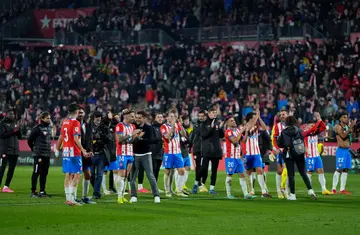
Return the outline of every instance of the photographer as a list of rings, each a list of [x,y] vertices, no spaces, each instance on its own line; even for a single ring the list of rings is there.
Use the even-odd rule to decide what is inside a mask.
[[[195,181],[193,189],[193,193],[196,194],[198,190],[201,178],[204,174],[203,172],[209,170],[204,167],[205,160],[214,153],[214,147],[210,141],[211,135],[211,130],[212,130],[211,126],[207,124],[207,118],[205,110],[200,110],[197,123],[194,126],[193,132],[190,138],[190,144],[193,148],[193,153],[196,164],[195,172],[196,171]]]
[[[45,190],[46,179],[47,177],[50,163],[51,149],[51,143],[52,127],[50,126],[51,120],[50,113],[46,112],[42,112],[40,116],[40,124],[36,125],[32,130],[27,142],[29,146],[33,153],[34,161],[33,168],[33,172],[31,182],[32,185],[31,190],[31,196],[29,196],[33,198],[42,197],[49,197]],[[40,175],[40,192],[39,194],[36,192],[37,182]]]
[[[3,120],[0,121],[0,181],[0,187],[2,182],[5,171],[7,165],[9,162],[9,166],[7,176],[4,187],[2,190],[2,192],[10,193],[15,192],[9,188],[16,166],[19,154],[19,140],[21,137],[20,127],[16,123],[15,114],[15,110],[13,107],[9,107],[6,111],[6,115]]]
[[[91,125],[92,131],[92,144],[91,148],[94,155],[92,158],[91,177],[91,182],[94,188],[93,197],[95,199],[100,199],[101,197],[100,189],[101,187],[105,164],[110,161],[110,153],[108,149],[108,145],[111,141],[110,136],[110,131],[109,127],[111,120],[107,117],[102,118],[102,113],[95,111]]]
[[[305,149],[304,138],[301,129],[297,125],[297,119],[293,116],[288,116],[285,121],[286,128],[282,132],[277,140],[277,144],[280,148],[284,148],[284,153],[285,159],[284,159],[288,173],[290,191],[290,195],[287,200],[296,200],[295,191],[295,171],[294,164],[296,164],[299,172],[302,178],[308,189],[308,193],[314,201],[317,199],[315,194],[313,190],[309,179],[306,174],[305,163]]]
[[[110,132],[110,141],[108,144],[108,148],[110,155],[110,159],[107,163],[104,170],[104,174],[102,183],[103,187],[104,194],[117,193],[117,192],[114,187],[114,182],[113,171],[109,169],[110,163],[116,161],[116,148],[115,137],[115,133],[114,133],[116,125],[120,122],[120,115],[118,114],[114,114],[113,115],[111,111],[108,112],[108,117],[112,116],[110,126],[109,128]],[[110,172],[109,175],[109,190],[106,189],[106,176],[108,171]]]

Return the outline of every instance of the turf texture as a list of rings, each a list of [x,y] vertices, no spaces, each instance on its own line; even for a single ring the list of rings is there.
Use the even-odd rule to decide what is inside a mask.
[[[176,197],[167,200],[163,194],[161,204],[154,204],[151,194],[139,194],[138,203],[118,205],[116,201],[116,195],[106,196],[99,200],[97,205],[85,205],[81,207],[69,207],[64,204],[63,181],[64,177],[60,167],[51,167],[48,178],[47,192],[54,197],[36,199],[30,198],[30,180],[32,167],[23,166],[16,169],[11,188],[16,192],[12,194],[0,193],[0,234],[83,234],[122,234],[169,234],[173,235],[180,234],[210,234],[302,234],[348,234],[360,234],[360,174],[349,174],[347,188],[353,195],[340,195],[322,196],[316,174],[313,178],[313,184],[318,196],[318,201],[312,201],[307,195],[305,186],[300,177],[296,176],[297,194],[297,201],[290,201],[277,199],[275,193],[275,173],[268,173],[268,188],[275,198],[269,199],[262,199],[259,194],[257,199],[251,201],[242,199],[242,194],[238,179],[234,176],[232,190],[237,200],[229,200],[225,198],[225,172],[219,172],[216,189],[220,194],[212,195],[205,193],[191,195],[187,199]],[[327,186],[331,190],[332,174],[326,174]],[[194,178],[192,173],[187,183],[188,187],[192,186]],[[149,189],[148,181],[145,176],[145,187]],[[81,195],[81,185],[78,190],[78,195]],[[255,190],[259,193],[258,183]],[[160,189],[163,181],[161,176]]]

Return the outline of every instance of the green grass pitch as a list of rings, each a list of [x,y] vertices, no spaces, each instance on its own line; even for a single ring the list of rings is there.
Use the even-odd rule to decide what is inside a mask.
[[[215,196],[204,193],[192,195],[187,199],[177,198],[167,199],[162,197],[161,204],[154,204],[150,194],[139,194],[138,203],[117,205],[115,195],[107,196],[98,201],[98,205],[85,205],[81,207],[69,207],[64,204],[63,181],[64,177],[60,167],[52,167],[48,176],[47,191],[54,196],[50,198],[34,199],[30,198],[30,185],[31,167],[17,167],[11,188],[17,191],[13,194],[0,193],[0,234],[53,234],[157,234],[210,234],[222,234],[226,235],[235,234],[337,234],[360,234],[360,175],[350,174],[348,178],[348,190],[354,193],[350,196],[344,195],[321,196],[320,187],[316,174],[313,178],[314,189],[318,196],[318,201],[313,201],[307,196],[304,184],[299,176],[296,177],[297,193],[298,201],[288,201],[275,198],[275,185],[273,172],[268,174],[268,186],[274,197],[273,199],[264,199],[258,198],[249,202],[243,199],[238,179],[234,176],[232,191],[237,200],[225,200],[224,172],[219,172],[217,187],[219,194]],[[330,190],[332,180],[332,174],[326,174],[327,185]],[[191,187],[195,176],[191,173],[187,185]],[[147,178],[144,185],[149,188]],[[81,195],[81,187],[77,193]],[[163,182],[161,177],[160,189]],[[255,189],[259,192],[258,184]]]

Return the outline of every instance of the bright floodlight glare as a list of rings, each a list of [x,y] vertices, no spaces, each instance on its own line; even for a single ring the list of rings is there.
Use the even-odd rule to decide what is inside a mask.
[[[49,48],[48,53],[50,54],[52,52]]]

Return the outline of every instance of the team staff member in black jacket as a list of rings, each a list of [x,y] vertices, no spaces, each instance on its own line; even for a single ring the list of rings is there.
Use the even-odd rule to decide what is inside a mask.
[[[76,187],[75,194],[75,198],[76,202],[83,204],[83,203],[88,204],[95,204],[97,203],[91,201],[88,197],[89,187],[90,187],[91,173],[92,161],[90,157],[86,158],[82,156],[82,168],[83,172],[82,193],[82,200],[78,200],[77,197],[77,189]],[[83,147],[86,151],[90,151],[90,148],[92,140],[92,130],[90,125],[84,120],[85,116],[85,111],[81,108],[79,111],[77,120],[80,122],[81,128],[81,143]]]
[[[154,142],[152,135],[153,131],[150,125],[145,124],[147,115],[144,111],[137,112],[135,117],[136,123],[136,129],[142,130],[141,131],[138,138],[133,142],[134,160],[134,164],[131,173],[131,178],[130,182],[131,188],[131,197],[130,202],[134,203],[137,202],[137,192],[135,183],[138,175],[140,164],[142,165],[146,173],[146,175],[149,181],[154,198],[154,203],[160,203],[159,190],[153,173],[151,153],[151,146]]]
[[[152,156],[152,160],[153,170],[156,181],[158,180],[159,172],[161,168],[162,160],[164,152],[163,146],[161,133],[160,130],[161,125],[164,123],[164,119],[163,114],[159,113],[155,115],[155,119],[152,125],[153,129],[153,137],[156,141],[155,142],[151,147]]]
[[[16,166],[19,154],[19,140],[21,137],[20,127],[16,124],[15,115],[15,109],[12,107],[8,107],[5,118],[0,122],[0,182],[0,187],[2,182],[5,171],[7,164],[9,164],[9,168],[7,174],[7,176],[4,187],[1,192],[13,193],[11,192],[15,192],[9,188]]]
[[[198,190],[199,184],[204,171],[207,171],[204,166],[204,160],[214,153],[214,147],[210,141],[211,135],[211,131],[212,129],[210,125],[208,125],[207,121],[206,111],[200,109],[197,123],[194,126],[193,132],[190,139],[190,144],[193,149],[193,153],[196,164],[195,172],[196,171],[195,181],[193,189],[193,193],[196,194]]]
[[[34,161],[33,168],[33,172],[31,180],[31,196],[29,196],[33,198],[42,197],[49,197],[45,190],[46,182],[47,177],[50,164],[51,148],[51,143],[52,129],[50,125],[51,121],[50,112],[43,112],[40,116],[40,124],[36,125],[32,130],[29,137],[27,142],[33,153]],[[37,182],[40,175],[40,192],[39,194],[36,192]]]
[[[218,194],[215,191],[215,187],[219,162],[222,158],[223,152],[221,145],[220,139],[224,138],[223,122],[220,122],[217,117],[217,110],[215,107],[211,107],[208,111],[207,125],[210,125],[211,128],[210,141],[214,149],[213,155],[205,156],[203,166],[204,168],[202,178],[202,184],[199,188],[200,192],[206,192],[208,191],[205,185],[208,175],[208,171],[209,163],[211,160],[211,177],[210,188],[209,193],[214,194]]]

